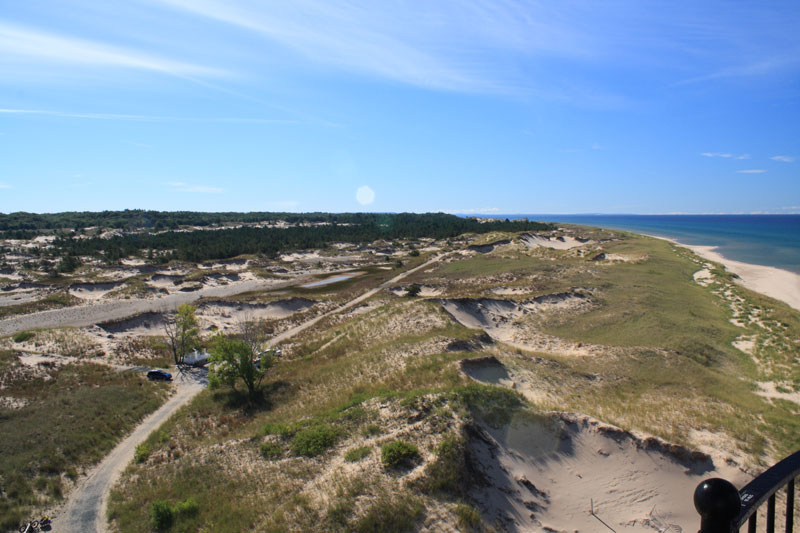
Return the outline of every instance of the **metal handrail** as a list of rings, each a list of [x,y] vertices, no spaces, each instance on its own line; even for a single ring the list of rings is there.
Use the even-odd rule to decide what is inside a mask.
[[[774,533],[775,519],[775,495],[782,487],[787,487],[786,523],[785,533],[793,533],[794,511],[794,480],[800,476],[800,450],[776,464],[754,479],[739,491],[728,481],[720,478],[706,480],[699,484],[695,491],[694,498],[695,507],[701,516],[701,530],[697,533],[735,533],[748,521],[748,533],[756,533],[756,511],[766,501],[768,505],[767,514],[767,533]]]

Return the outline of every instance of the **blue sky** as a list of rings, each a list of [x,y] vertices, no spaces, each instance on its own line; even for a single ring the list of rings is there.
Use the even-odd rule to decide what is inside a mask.
[[[464,213],[735,213],[746,212],[800,213],[800,4],[796,1],[632,1],[392,0],[129,0],[125,2],[86,0],[0,0],[0,212],[124,209],[270,211],[442,211]]]

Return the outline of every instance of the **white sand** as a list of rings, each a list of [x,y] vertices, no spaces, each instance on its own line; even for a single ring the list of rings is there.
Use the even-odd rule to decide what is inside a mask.
[[[669,444],[651,437],[641,437],[582,415],[559,413],[546,417],[520,416],[509,425],[497,429],[484,426],[479,437],[472,439],[470,446],[489,485],[478,488],[472,493],[489,524],[495,521],[508,531],[608,531],[599,518],[617,531],[695,531],[699,526],[699,517],[693,507],[692,494],[698,483],[709,477],[724,477],[740,487],[749,479],[736,468],[727,466],[724,461]],[[596,517],[590,514],[593,506]]]
[[[553,239],[534,234],[526,234],[520,237],[521,242],[530,248],[545,247],[555,249],[565,250],[583,246],[590,243],[592,241],[582,242],[570,236],[566,236],[559,238],[553,238]]]
[[[800,310],[800,275],[792,272],[772,267],[746,263],[726,258],[716,251],[718,247],[712,246],[700,246],[683,244],[669,238],[657,237],[677,245],[691,250],[701,257],[724,265],[727,270],[739,276],[738,282],[747,288],[784,302],[795,309]]]

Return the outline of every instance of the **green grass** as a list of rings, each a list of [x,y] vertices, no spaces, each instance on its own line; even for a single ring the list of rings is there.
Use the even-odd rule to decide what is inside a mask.
[[[403,493],[398,495],[382,495],[377,500],[366,512],[364,516],[355,524],[353,530],[358,533],[384,532],[389,533],[403,533],[416,530],[417,524],[423,513],[423,505],[419,499],[408,493]]]
[[[23,331],[17,333],[12,336],[12,340],[16,343],[21,343],[26,341],[34,337],[34,332],[28,331]]]
[[[274,442],[269,441],[259,444],[259,451],[262,457],[266,459],[273,459],[279,457],[283,454],[283,448],[278,444]]]
[[[77,468],[87,467],[97,462],[144,416],[159,406],[164,396],[159,388],[131,373],[120,373],[104,366],[92,364],[68,365],[52,371],[53,379],[31,378],[22,373],[21,368],[11,360],[11,354],[3,353],[0,357],[4,362],[2,369],[5,388],[2,394],[28,402],[23,407],[16,409],[0,409],[0,477],[11,487],[0,495],[0,529],[10,528],[37,508],[48,505],[61,498],[60,474],[74,475]]]
[[[381,461],[384,466],[390,469],[398,469],[404,467],[410,466],[415,460],[419,458],[419,452],[416,446],[405,441],[401,440],[393,440],[381,446]]]
[[[344,459],[349,462],[355,462],[359,461],[370,454],[372,449],[370,446],[362,446],[360,447],[354,448],[347,451],[344,456]]]

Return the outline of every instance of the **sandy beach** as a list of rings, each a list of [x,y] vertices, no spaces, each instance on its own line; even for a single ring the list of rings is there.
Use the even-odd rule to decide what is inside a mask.
[[[718,247],[714,246],[688,245],[669,238],[652,235],[649,236],[669,241],[674,244],[691,250],[705,259],[722,264],[728,271],[739,276],[738,282],[744,287],[784,302],[796,310],[800,310],[800,274],[772,267],[741,262],[727,258],[716,251]]]

